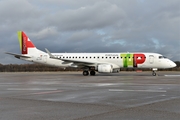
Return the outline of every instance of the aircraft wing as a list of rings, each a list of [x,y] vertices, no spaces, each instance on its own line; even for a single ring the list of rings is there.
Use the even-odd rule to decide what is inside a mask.
[[[71,62],[79,64],[77,63],[94,64],[94,62],[90,62],[88,61],[87,63],[86,61],[80,61],[80,60],[69,60],[69,59],[60,59],[61,60],[65,62],[69,62],[70,63]],[[59,59],[59,58],[58,58]]]
[[[45,48],[46,52],[49,54],[50,58],[54,59],[58,59],[63,61],[65,62],[61,64],[65,64],[72,63],[75,65],[82,66],[89,66],[100,63],[97,61],[91,62],[87,61],[75,60],[70,59],[72,60],[62,58],[58,58],[51,54],[48,49]]]
[[[30,56],[26,56],[19,54],[12,53],[8,52],[5,53],[11,55],[12,55],[17,58],[23,57],[24,58],[32,58]]]

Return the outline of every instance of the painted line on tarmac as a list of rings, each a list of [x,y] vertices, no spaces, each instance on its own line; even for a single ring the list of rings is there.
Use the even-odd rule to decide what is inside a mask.
[[[142,97],[132,99],[128,99],[127,101],[127,99],[123,100],[120,101],[124,102],[127,102],[128,100],[128,102],[140,100],[148,100],[161,97],[166,97],[163,95],[156,95],[156,96]]]
[[[43,92],[31,93],[33,95],[37,95],[50,94],[56,93],[63,92],[63,90],[60,90],[56,91],[49,91]]]
[[[47,88],[7,88],[7,90],[12,91],[27,91],[25,90],[30,91],[36,91],[43,90],[54,91],[59,89]]]
[[[99,86],[99,87],[103,86],[107,86],[118,85],[115,83],[96,83],[95,86]]]
[[[23,83],[0,83],[0,85],[21,85]]]
[[[180,75],[165,75],[163,76],[170,77],[180,77]]]
[[[163,93],[168,91],[164,90],[132,90],[118,89],[109,89],[109,92],[163,92]]]
[[[150,104],[155,103],[166,101],[176,99],[180,97],[169,97],[171,98],[160,99],[146,102],[138,104],[130,105],[127,107],[136,107]]]

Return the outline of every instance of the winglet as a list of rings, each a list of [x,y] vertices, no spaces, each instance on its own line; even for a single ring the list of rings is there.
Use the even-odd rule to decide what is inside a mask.
[[[46,48],[45,49],[46,51],[50,57],[51,58],[57,58],[55,56],[51,54],[49,50]]]

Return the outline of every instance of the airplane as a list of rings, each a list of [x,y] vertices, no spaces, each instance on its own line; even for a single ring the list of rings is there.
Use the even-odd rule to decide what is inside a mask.
[[[124,53],[73,53],[52,53],[47,49],[45,47],[45,52],[38,49],[36,47],[26,34],[22,31],[18,31],[17,33],[20,46],[21,54],[17,54],[8,52],[5,53],[12,55],[17,58],[20,59],[32,62],[37,63],[53,66],[65,68],[68,67],[78,67],[83,69],[83,75],[86,76],[90,75],[93,76],[97,73],[95,72],[104,73],[118,73],[120,70],[120,68],[138,68],[142,69],[144,68],[148,68],[152,69],[152,75],[156,77],[156,71],[159,69],[172,68],[177,66],[174,62],[160,54],[156,53],[145,53],[141,52],[129,53],[130,52]]]

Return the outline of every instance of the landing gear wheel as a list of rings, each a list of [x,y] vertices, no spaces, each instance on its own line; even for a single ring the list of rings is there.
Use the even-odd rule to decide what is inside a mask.
[[[154,70],[152,73],[153,76],[156,76],[156,72]]]
[[[93,76],[94,76],[96,72],[94,71],[90,71],[90,75]]]
[[[83,75],[86,76],[90,75],[89,74],[89,72],[87,71],[83,71]]]

